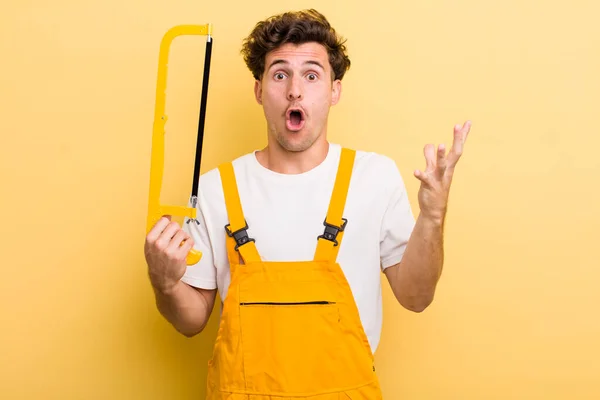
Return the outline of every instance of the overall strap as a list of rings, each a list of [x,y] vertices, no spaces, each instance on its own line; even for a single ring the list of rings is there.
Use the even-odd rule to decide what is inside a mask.
[[[253,239],[248,236],[247,231],[248,227],[244,217],[233,167],[232,162],[220,164],[219,167],[227,212],[230,223],[225,226],[228,258],[231,266],[239,263],[239,254],[245,263],[256,262],[261,260]]]
[[[356,151],[342,147],[341,155],[336,178],[326,218],[324,222],[325,228],[324,233],[318,237],[314,261],[335,261],[339,250],[347,220],[343,216],[348,191],[352,173]]]

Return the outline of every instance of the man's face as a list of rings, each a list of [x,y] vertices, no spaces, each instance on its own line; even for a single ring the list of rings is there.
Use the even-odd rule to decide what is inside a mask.
[[[341,93],[341,84],[339,80],[332,81],[332,72],[326,48],[314,42],[297,45],[289,43],[268,53],[265,60],[265,69],[261,81],[255,82],[255,93],[258,103],[262,105],[267,122],[268,133],[284,150],[297,152],[307,150],[318,138],[325,139],[329,109],[331,105],[337,104]]]

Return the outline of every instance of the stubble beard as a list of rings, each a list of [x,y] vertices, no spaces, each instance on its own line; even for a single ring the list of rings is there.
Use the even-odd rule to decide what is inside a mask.
[[[289,152],[301,152],[306,150],[310,148],[315,142],[318,138],[318,135],[309,135],[305,136],[302,140],[298,141],[294,140],[290,140],[287,136],[288,134],[277,132],[276,137],[277,141],[282,148]],[[300,133],[295,133],[291,135],[299,134]]]

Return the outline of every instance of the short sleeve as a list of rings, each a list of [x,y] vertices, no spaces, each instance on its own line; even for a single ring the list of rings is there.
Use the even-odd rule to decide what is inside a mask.
[[[217,274],[214,261],[213,247],[210,238],[207,227],[207,216],[203,211],[203,200],[201,196],[199,200],[200,204],[197,208],[197,216],[196,221],[189,220],[184,223],[183,230],[190,234],[194,241],[194,249],[200,251],[202,254],[200,261],[196,264],[188,266],[186,271],[181,280],[186,283],[197,288],[208,289],[217,289]]]
[[[415,225],[415,220],[404,183],[401,175],[394,161],[390,159],[391,165],[389,168],[389,198],[382,222],[380,241],[380,248],[381,268],[383,270],[400,262],[404,254],[407,244]]]

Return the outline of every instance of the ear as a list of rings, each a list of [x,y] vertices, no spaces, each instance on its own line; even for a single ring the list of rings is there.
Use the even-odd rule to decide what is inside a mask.
[[[334,80],[332,83],[332,105],[336,105],[339,101],[341,96],[342,89],[342,85],[341,80],[337,79],[339,80]]]
[[[258,103],[258,104],[262,105],[262,86],[261,81],[257,80],[255,80],[254,91],[256,100]]]

